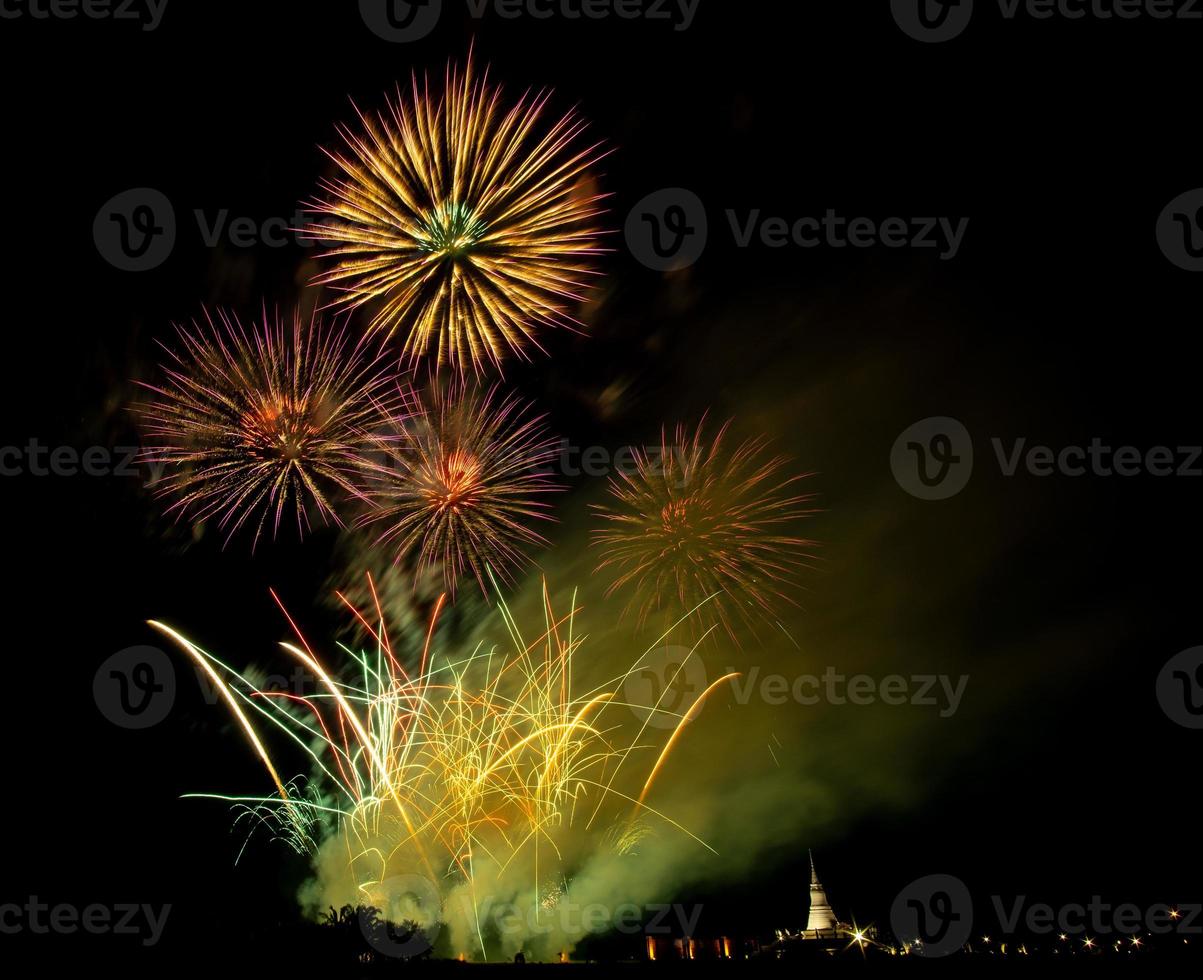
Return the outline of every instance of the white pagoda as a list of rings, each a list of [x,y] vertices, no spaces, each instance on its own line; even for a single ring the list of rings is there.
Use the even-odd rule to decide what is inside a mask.
[[[836,938],[846,929],[837,919],[817,875],[812,852],[808,852],[810,860],[811,875],[810,884],[810,904],[806,928],[803,932],[803,937],[809,939]]]

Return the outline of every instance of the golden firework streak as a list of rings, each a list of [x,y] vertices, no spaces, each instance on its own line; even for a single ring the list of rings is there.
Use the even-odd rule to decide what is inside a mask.
[[[247,736],[272,778],[283,801],[290,802],[290,798],[282,780],[267,753],[254,728],[226,684],[210,665],[202,653],[188,640],[169,626],[151,619],[148,624],[163,633],[177,643],[205,672],[215,685],[243,728]]]
[[[701,706],[709,694],[724,682],[741,676],[741,672],[731,672],[721,677],[708,686],[695,701],[678,723],[649,774],[638,799],[638,804],[642,805],[656,777],[669,753],[687,724],[694,720],[700,712]]]

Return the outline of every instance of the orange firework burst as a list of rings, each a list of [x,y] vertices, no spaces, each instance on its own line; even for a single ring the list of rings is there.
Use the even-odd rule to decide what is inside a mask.
[[[141,454],[146,462],[167,467],[159,492],[177,498],[167,511],[199,522],[216,517],[228,540],[244,525],[254,523],[256,544],[270,516],[274,536],[286,512],[294,511],[299,533],[309,527],[311,510],[325,523],[343,524],[329,497],[335,489],[359,498],[367,465],[366,455],[409,402],[406,391],[386,365],[385,354],[349,341],[345,325],[332,330],[315,318],[306,325],[297,313],[289,326],[265,310],[260,324],[245,329],[237,318],[219,311],[217,323],[206,311],[204,324],[176,328],[182,349],[165,348],[171,360],[161,368],[166,379],[159,385],[144,385],[155,397],[135,407],[149,444]]]
[[[513,395],[500,400],[496,387],[483,394],[456,395],[433,389],[424,412],[405,423],[403,436],[388,447],[388,464],[378,468],[370,498],[375,507],[363,518],[365,523],[385,522],[379,541],[394,544],[398,559],[416,555],[419,572],[440,565],[446,586],[453,594],[459,578],[470,569],[484,592],[488,565],[504,580],[525,561],[523,547],[547,543],[528,523],[533,519],[551,519],[543,495],[561,489],[551,480],[550,465],[559,445],[544,429],[541,418],[529,418]]]
[[[507,352],[524,356],[527,346],[541,347],[535,332],[546,326],[580,327],[571,311],[584,299],[600,247],[594,219],[604,211],[586,173],[603,155],[597,145],[581,145],[585,124],[574,112],[544,126],[549,90],[526,95],[510,108],[504,108],[501,89],[473,76],[471,58],[462,73],[449,64],[441,92],[432,90],[430,79],[414,76],[408,98],[400,90],[374,116],[358,112],[360,131],[339,127],[346,148],[328,154],[342,173],[321,183],[325,197],[310,206],[324,218],[309,227],[310,235],[333,246],[327,254],[337,263],[315,280],[342,290],[344,308],[379,301],[372,327],[393,331],[402,323],[408,331],[403,350],[412,359],[436,350],[439,363],[450,362],[463,374],[470,364],[478,374],[486,360],[498,366]]]
[[[670,446],[665,434],[657,451],[636,451],[634,468],[610,479],[611,502],[594,507],[607,524],[593,535],[601,556],[599,570],[612,569],[616,575],[607,593],[630,589],[628,612],[634,610],[641,625],[656,609],[683,616],[700,607],[713,612],[734,639],[732,612],[753,629],[756,619],[774,619],[776,601],[791,601],[784,590],[807,563],[814,541],[788,535],[788,526],[814,512],[806,506],[813,495],[796,493],[796,485],[804,476],[783,477],[784,458],[768,456],[766,439],[748,439],[732,451],[726,445],[728,421],[711,443],[705,442],[703,421],[691,438],[680,425]]]

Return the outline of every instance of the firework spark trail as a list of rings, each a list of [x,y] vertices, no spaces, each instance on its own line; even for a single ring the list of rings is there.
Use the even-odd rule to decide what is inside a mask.
[[[431,387],[419,416],[405,420],[403,434],[384,447],[385,464],[376,467],[367,494],[373,506],[361,519],[360,526],[382,527],[376,542],[392,546],[398,559],[415,557],[419,575],[440,568],[447,591],[454,595],[461,577],[471,572],[486,595],[487,566],[505,582],[512,581],[512,573],[526,563],[526,549],[547,543],[531,523],[550,519],[545,495],[562,489],[551,479],[550,466],[559,445],[546,431],[541,419],[528,416],[515,396],[500,397],[497,389],[462,394]]]
[[[623,761],[645,745],[613,742],[623,724],[602,718],[630,671],[587,692],[573,691],[571,665],[582,641],[575,631],[576,608],[557,616],[544,583],[542,633],[527,643],[503,600],[497,603],[513,648],[507,655],[481,645],[459,659],[430,652],[433,623],[423,646],[419,670],[408,674],[396,657],[382,616],[377,626],[356,612],[376,648],[357,652],[339,644],[356,670],[356,682],[339,681],[321,662],[289,616],[299,642],[280,645],[317,677],[318,693],[277,698],[254,688],[247,679],[164,623],[151,624],[175,642],[214,681],[276,785],[278,797],[215,797],[236,802],[253,823],[277,821],[276,835],[311,853],[324,841],[336,840],[345,848],[348,871],[363,895],[399,871],[420,866],[441,886],[468,884],[476,896],[477,865],[482,858],[502,877],[522,854],[533,855],[537,889],[541,880],[540,862],[558,867],[556,880],[563,880],[566,841],[579,801],[596,795],[598,809],[608,800],[632,803],[634,811],[616,815],[610,833],[616,847],[632,848],[648,831],[645,820],[658,820],[710,848],[675,821],[642,800],[685,724],[696,716],[707,693],[697,700],[661,751],[638,800],[614,785]],[[304,751],[314,766],[309,795],[288,792],[252,718],[265,719]]]
[[[364,341],[351,344],[345,323],[332,329],[315,317],[307,324],[295,313],[290,327],[264,309],[261,321],[248,330],[237,318],[220,311],[216,322],[207,311],[204,324],[177,328],[181,350],[166,349],[171,361],[161,369],[166,380],[157,385],[142,385],[152,393],[151,401],[134,406],[150,445],[141,452],[144,461],[168,468],[158,493],[176,498],[167,511],[199,523],[216,516],[228,540],[249,521],[255,524],[253,547],[270,517],[274,537],[288,509],[294,511],[299,534],[311,526],[311,509],[323,523],[344,524],[329,495],[335,490],[362,500],[361,486],[369,468],[367,453],[378,447],[382,432],[408,414],[411,398],[407,387],[392,373],[383,350],[372,351]]]
[[[708,696],[721,685],[740,676],[740,672],[729,672],[708,685],[696,699],[677,724],[648,775],[638,798],[638,804],[642,805],[664,763],[687,724],[696,719],[700,713],[701,708]]]
[[[712,442],[706,442],[704,419],[691,436],[679,425],[671,445],[665,432],[657,452],[635,451],[635,467],[610,479],[610,500],[593,508],[605,525],[592,536],[600,556],[598,571],[611,570],[614,578],[606,593],[629,592],[628,613],[634,612],[641,626],[658,609],[673,617],[697,608],[710,596],[712,611],[732,639],[736,639],[735,617],[754,630],[758,619],[773,621],[779,602],[793,602],[785,590],[813,557],[809,552],[816,542],[787,534],[786,527],[815,512],[807,507],[813,495],[795,493],[795,486],[804,476],[784,477],[785,458],[767,456],[767,441],[753,437],[730,450],[725,443],[730,423],[724,424]]]
[[[490,84],[487,70],[478,79],[470,56],[463,70],[448,64],[440,93],[427,78],[413,76],[408,97],[398,88],[383,110],[369,115],[355,108],[360,128],[338,127],[346,148],[327,153],[341,174],[321,184],[325,196],[309,205],[322,219],[306,227],[307,234],[332,246],[326,256],[336,262],[315,280],[342,291],[342,308],[379,301],[372,327],[390,332],[405,327],[404,354],[414,360],[434,350],[438,363],[480,374],[486,362],[497,366],[508,353],[526,358],[528,346],[542,350],[537,333],[548,327],[582,328],[570,311],[588,296],[596,258],[603,251],[595,221],[603,212],[602,196],[587,189],[590,169],[605,155],[598,144],[584,145],[585,124],[573,111],[545,126],[550,92],[526,93],[514,106],[504,109],[501,89]]]
[[[246,734],[249,740],[271,776],[282,801],[289,805],[290,798],[283,782],[253,726],[229,688],[210,664],[205,654],[180,634],[167,625],[151,620],[150,625],[162,632],[177,643],[207,675],[215,684]]]

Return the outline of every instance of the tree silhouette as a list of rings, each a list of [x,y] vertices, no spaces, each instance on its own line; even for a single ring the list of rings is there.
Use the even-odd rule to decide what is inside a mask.
[[[372,963],[401,962],[430,956],[432,943],[429,937],[417,922],[410,920],[392,922],[375,906],[347,904],[336,910],[332,905],[319,919],[323,948],[336,959],[343,962]]]

